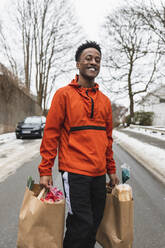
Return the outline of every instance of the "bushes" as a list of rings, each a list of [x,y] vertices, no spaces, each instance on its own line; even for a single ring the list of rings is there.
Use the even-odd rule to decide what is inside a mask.
[[[130,115],[127,115],[125,118],[125,122],[127,125],[128,127],[131,123],[131,119]]]
[[[151,126],[152,124],[154,114],[155,113],[151,112],[138,111],[134,113],[134,115],[133,122],[131,122],[131,120],[130,115],[126,116],[125,123],[126,121],[127,125],[128,127],[131,123],[133,124],[135,124],[145,126]]]

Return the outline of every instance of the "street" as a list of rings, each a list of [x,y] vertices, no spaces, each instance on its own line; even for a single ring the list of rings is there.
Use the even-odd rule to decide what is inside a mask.
[[[124,162],[128,164],[131,168],[131,178],[128,183],[130,184],[133,190],[134,206],[134,244],[133,248],[165,248],[165,186],[155,179],[149,172],[118,146],[114,146],[115,157],[117,165],[120,166]]]
[[[165,105],[164,54],[165,46],[165,0],[138,0],[134,1],[108,0],[97,1],[79,0],[24,0],[20,1],[0,0],[0,7],[0,132],[0,248],[18,248],[35,248],[64,248],[62,243],[64,234],[67,247],[74,248],[93,246],[92,248],[165,248]],[[104,246],[98,243],[92,245],[92,233]],[[60,239],[61,245],[55,243],[54,238]],[[22,240],[22,244],[17,243],[17,235]],[[32,235],[32,243],[28,241]],[[63,194],[56,189],[62,190]]]
[[[119,178],[121,174],[120,169],[121,164],[126,163],[131,167],[131,179],[127,182],[133,187],[134,207],[135,214],[134,217],[134,244],[133,248],[164,248],[165,246],[165,186],[158,181],[144,168],[136,162],[136,161],[117,145],[115,143],[114,147],[115,159],[117,163]],[[0,248],[16,248],[17,231],[19,211],[23,197],[27,179],[30,174],[38,183],[39,179],[37,169],[40,159],[39,155],[35,155],[33,159],[27,163],[26,163],[4,181],[0,183],[0,194],[1,198],[0,207]],[[60,176],[57,172],[57,160],[56,162],[54,180],[54,185],[55,185],[61,188],[61,180]],[[95,246],[98,248],[101,246],[97,245]]]

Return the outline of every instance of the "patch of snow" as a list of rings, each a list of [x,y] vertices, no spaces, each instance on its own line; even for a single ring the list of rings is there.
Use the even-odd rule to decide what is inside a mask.
[[[39,154],[40,145],[41,143],[41,139],[32,139],[27,141],[27,140],[16,139],[15,134],[16,133],[8,133],[0,135],[0,182],[4,181],[8,176],[14,173],[21,166],[26,162],[30,161],[36,154]]]
[[[138,127],[137,128],[135,127],[133,128],[129,127],[124,130],[126,130],[133,131],[131,132],[141,133],[145,135],[150,136],[155,138],[160,139],[165,141],[165,134],[163,135],[162,136],[161,132],[155,132],[155,134],[152,130],[146,129],[146,130],[142,128]],[[160,129],[165,131],[165,128],[160,127],[158,128],[159,127],[154,127],[154,129]],[[150,127],[151,129],[151,126]]]
[[[141,161],[144,161],[142,162],[147,163],[147,166],[151,168],[148,169],[154,170],[161,174],[164,178],[165,180],[165,150],[140,141],[134,138],[130,137],[126,134],[123,133],[116,130],[114,130],[113,133],[114,141],[124,147],[126,147],[128,151],[130,150],[133,154],[137,155],[140,159],[141,156]]]
[[[10,133],[1,134],[0,137],[0,144],[4,143],[8,141],[15,140],[16,137],[14,132],[12,132]]]

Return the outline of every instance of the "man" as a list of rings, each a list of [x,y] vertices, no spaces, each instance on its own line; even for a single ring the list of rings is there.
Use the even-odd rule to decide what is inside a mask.
[[[59,169],[62,173],[65,194],[68,207],[68,214],[66,222],[67,229],[65,235],[63,248],[93,248],[96,242],[95,238],[98,227],[102,218],[105,204],[106,190],[106,172],[110,178],[110,182],[113,186],[118,183],[118,179],[116,173],[115,163],[113,159],[112,142],[112,113],[110,101],[104,94],[99,91],[99,86],[95,83],[95,79],[100,70],[101,54],[100,46],[95,42],[87,42],[78,47],[75,55],[76,63],[79,74],[69,85],[57,90],[53,98],[50,110],[48,114],[40,151],[41,151],[42,161],[39,166],[40,178],[40,184],[48,188],[52,185],[52,168],[57,152],[57,147],[59,152],[58,158],[59,162]]]

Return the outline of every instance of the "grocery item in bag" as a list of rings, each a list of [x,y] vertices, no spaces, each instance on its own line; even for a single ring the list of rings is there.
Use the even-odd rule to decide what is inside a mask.
[[[19,221],[18,233],[17,244],[17,248],[42,248],[40,247],[49,248],[62,248],[63,246],[64,223],[65,209],[65,200],[61,199],[50,204],[49,202],[44,202],[40,199],[48,192],[46,190],[41,188],[39,184],[34,184],[33,180],[30,180],[28,185],[27,185],[21,209],[20,208]]]
[[[96,237],[96,240],[105,248],[131,248],[133,243],[133,213],[134,203],[132,197],[132,190],[130,186],[125,184],[121,184],[115,186],[111,193],[107,193],[106,198],[106,203],[103,217],[98,229]]]

